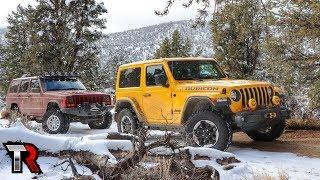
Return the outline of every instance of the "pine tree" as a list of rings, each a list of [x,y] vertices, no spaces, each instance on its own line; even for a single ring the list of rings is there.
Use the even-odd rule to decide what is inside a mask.
[[[100,65],[98,57],[99,49],[95,43],[103,36],[99,30],[105,28],[105,20],[99,17],[107,11],[102,3],[96,3],[95,0],[73,0],[69,1],[61,0],[38,0],[35,7],[24,8],[20,6],[13,14],[9,16],[9,28],[6,36],[9,43],[2,48],[4,53],[4,62],[9,66],[2,73],[8,82],[15,74],[18,78],[21,74],[34,75],[39,75],[47,72],[66,73],[78,73],[82,76],[85,83],[89,88],[96,88],[95,77],[99,71]],[[22,68],[13,69],[10,65],[18,59]],[[22,52],[13,57],[11,52],[21,52]],[[22,37],[24,41],[20,42]],[[23,22],[20,17],[23,17]],[[21,44],[24,43],[21,48]]]
[[[115,89],[116,78],[117,72],[119,66],[126,63],[130,63],[131,61],[128,57],[129,52],[125,52],[127,51],[123,49],[118,49],[117,51],[112,53],[106,61],[106,64],[102,67],[104,67],[101,74],[102,74],[103,78],[99,79],[101,80],[101,83],[105,83],[104,86],[104,87],[108,88]]]
[[[28,50],[30,46],[28,39],[27,33],[28,29],[27,15],[31,9],[31,7],[25,8],[19,5],[16,12],[13,12],[7,19],[10,26],[8,26],[8,30],[5,36],[7,40],[6,44],[0,46],[0,52],[1,56],[0,63],[1,70],[0,73],[0,86],[3,92],[6,92],[6,88],[10,82],[13,78],[20,77],[24,74],[29,72],[28,67],[32,66],[32,63],[28,64],[26,60],[28,57]]]
[[[240,1],[231,2],[222,7],[214,13],[211,21],[212,35],[213,39],[212,39],[214,50],[214,58],[219,61],[224,68],[229,72],[231,76],[238,78],[246,78],[255,74],[255,71],[259,62],[261,40],[264,26],[264,16],[261,10],[261,6],[258,1],[244,0],[238,0]]]
[[[295,97],[300,98],[309,95],[312,109],[320,109],[320,48],[319,44],[320,40],[320,1],[300,1],[278,0],[274,0],[270,2],[270,6],[278,12],[276,13],[271,20],[270,23],[274,28],[274,32],[267,47],[268,51],[267,56],[268,59],[267,64],[269,75],[273,81],[283,86],[289,94],[289,97]],[[297,98],[297,100],[293,99],[293,104],[301,105],[303,102]],[[304,109],[302,113],[307,113],[307,109]]]
[[[183,43],[182,40],[181,36],[178,30],[175,30],[172,35],[171,49],[171,53],[173,57],[179,57],[182,53],[183,48],[182,43]]]
[[[172,35],[171,38],[172,39],[166,38],[164,39],[160,46],[156,51],[154,57],[155,58],[161,58],[180,57],[186,57],[191,55],[191,44],[188,38],[184,39],[181,36],[181,35],[178,30],[175,30]]]
[[[156,50],[155,57],[153,58],[157,58],[170,57],[171,55],[171,44],[169,38],[166,37],[163,41],[161,45],[160,44],[160,48]]]

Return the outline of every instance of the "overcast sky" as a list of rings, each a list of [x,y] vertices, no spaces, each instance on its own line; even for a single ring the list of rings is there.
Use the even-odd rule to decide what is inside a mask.
[[[197,7],[193,7],[186,9],[181,6],[181,2],[178,1],[176,5],[173,6],[169,15],[162,17],[157,16],[154,14],[154,10],[161,10],[165,5],[167,0],[97,0],[100,2],[104,2],[106,7],[108,10],[108,14],[104,17],[108,20],[106,33],[125,31],[126,30],[138,28],[161,23],[165,22],[182,20],[193,19],[196,15],[196,11]],[[16,7],[20,4],[24,6],[31,4],[35,4],[35,0],[6,0],[1,2],[0,11],[0,27],[6,27],[8,24],[6,18],[9,13],[16,10]]]

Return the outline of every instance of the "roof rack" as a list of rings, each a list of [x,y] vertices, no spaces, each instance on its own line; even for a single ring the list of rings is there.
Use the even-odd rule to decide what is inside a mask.
[[[43,75],[38,77],[47,78],[78,78],[80,77],[79,74],[75,73],[61,73],[57,72],[59,73],[46,73]]]
[[[61,76],[56,75],[52,76],[51,75],[47,75],[45,76],[40,76],[40,78],[50,79],[48,78],[52,79],[67,78],[80,78],[80,76],[71,75]]]

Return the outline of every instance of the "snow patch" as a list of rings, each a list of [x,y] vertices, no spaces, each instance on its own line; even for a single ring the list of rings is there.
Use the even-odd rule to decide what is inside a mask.
[[[65,4],[68,6],[73,2],[77,0],[65,0]]]
[[[59,164],[64,161],[66,160],[62,160],[58,158],[50,157],[39,157],[37,161],[40,165],[41,169],[44,173],[38,176],[37,175],[37,179],[44,180],[66,179],[67,179],[73,176],[72,173],[70,166],[65,172],[61,169],[66,169],[67,165],[67,163],[60,166],[54,167],[55,165]],[[10,173],[11,171],[11,161],[10,157],[6,155],[6,151],[4,150],[0,150],[0,175],[1,179],[5,180],[6,179],[11,179],[20,180],[31,179],[36,175],[31,173],[30,172],[24,163],[23,164],[23,173],[21,174],[14,174]],[[92,175],[92,174],[91,170],[83,166],[78,165],[75,161],[73,161],[77,170],[79,174],[84,175]]]
[[[297,154],[289,153],[269,152],[256,150],[252,149],[248,149],[232,148],[230,151],[236,155],[241,161],[246,161],[247,164],[251,166],[252,172],[269,174],[277,178],[279,170],[285,173],[289,176],[289,179],[298,179],[296,180],[305,179],[320,179],[320,159],[318,158],[301,157],[296,155]]]
[[[117,163],[116,158],[111,154],[109,150],[119,150],[128,151],[133,149],[132,141],[126,140],[110,140],[106,139],[108,133],[96,135],[92,135],[80,137],[69,137],[46,135],[40,134],[32,131],[25,128],[21,122],[16,122],[13,127],[7,128],[0,128],[0,148],[4,148],[2,144],[10,141],[18,141],[35,144],[40,150],[44,150],[48,152],[55,153],[65,150],[82,151],[86,151],[91,152],[98,155],[105,155],[109,158],[109,162],[113,163]]]

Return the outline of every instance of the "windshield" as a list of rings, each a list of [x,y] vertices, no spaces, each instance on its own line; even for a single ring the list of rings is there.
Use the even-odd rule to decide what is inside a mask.
[[[194,80],[213,79],[217,79],[226,78],[226,76],[215,61],[211,60],[197,60],[193,61],[187,60],[185,61],[172,61],[168,62],[171,71],[173,75],[175,80]]]
[[[57,79],[44,79],[44,87],[45,91],[50,91],[67,90],[86,90],[85,86],[77,79],[73,78],[61,78]]]

